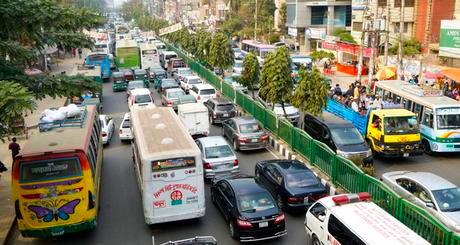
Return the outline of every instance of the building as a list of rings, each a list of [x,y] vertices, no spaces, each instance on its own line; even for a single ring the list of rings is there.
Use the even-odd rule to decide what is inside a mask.
[[[206,0],[201,0],[200,3],[200,19],[203,21],[218,22],[222,22],[224,21],[228,11],[230,10],[229,4],[231,3],[229,1],[227,5],[224,0],[212,0],[208,1],[209,5]]]

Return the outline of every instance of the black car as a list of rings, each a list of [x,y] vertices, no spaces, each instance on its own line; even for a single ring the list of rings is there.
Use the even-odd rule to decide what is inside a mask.
[[[180,87],[174,79],[162,79],[159,86],[158,87],[158,92],[161,93],[165,91],[166,89],[175,88],[180,88]]]
[[[208,108],[209,116],[211,124],[220,123],[228,119],[236,116],[236,112],[234,104],[229,100],[223,97],[219,97],[215,98],[211,98],[204,102],[203,104]]]
[[[304,164],[297,160],[280,160],[276,159],[274,160],[260,161],[256,163],[255,172],[257,181],[270,191],[275,198],[278,206],[283,210],[301,211],[304,210],[319,199],[327,195],[326,189],[317,176],[308,168]]]
[[[211,200],[221,211],[229,227],[230,233],[233,238],[242,242],[257,241],[276,238],[287,234],[285,227],[285,217],[283,213],[278,207],[275,201],[269,192],[255,181],[253,178],[241,178],[239,179],[224,179],[216,181],[211,187]]]

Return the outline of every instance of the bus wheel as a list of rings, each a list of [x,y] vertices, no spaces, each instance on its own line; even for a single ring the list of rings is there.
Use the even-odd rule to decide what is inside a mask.
[[[433,153],[431,149],[431,147],[428,141],[427,140],[423,140],[422,144],[423,146],[424,152],[427,154],[431,154]]]

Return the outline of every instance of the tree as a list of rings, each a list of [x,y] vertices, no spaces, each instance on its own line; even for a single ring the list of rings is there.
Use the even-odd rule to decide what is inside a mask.
[[[213,36],[211,43],[209,57],[209,63],[213,66],[217,68],[224,69],[233,65],[235,60],[233,59],[234,55],[233,50],[231,46],[230,40],[228,38],[224,33],[218,32]]]
[[[324,107],[327,105],[327,101],[328,85],[323,77],[317,68],[314,68],[312,72],[306,71],[303,66],[299,73],[300,79],[291,100],[292,104],[305,114],[310,113],[314,115],[319,115]]]
[[[272,102],[273,107],[277,103],[281,104],[283,111],[284,115],[287,116],[285,109],[284,104],[289,102],[292,94],[293,88],[293,83],[291,75],[292,72],[290,64],[290,58],[288,49],[285,47],[279,47],[272,53],[268,53],[265,58],[264,66],[262,70],[262,74],[260,82],[260,94],[268,101]]]
[[[282,3],[279,9],[280,20],[278,26],[278,27],[281,31],[282,34],[286,34],[288,32],[286,31],[287,29],[286,25],[287,21],[287,7],[286,3]]]
[[[260,68],[257,56],[254,52],[252,52],[245,56],[245,57],[243,61],[243,69],[241,78],[239,81],[241,84],[251,90],[253,98],[255,98],[254,89],[256,84],[258,84],[260,75]]]
[[[332,36],[335,36],[339,38],[340,40],[341,41],[356,44],[356,42],[353,37],[350,33],[341,28],[339,28],[333,31]]]
[[[199,61],[209,63],[209,57],[211,44],[212,38],[211,34],[204,29],[199,29],[196,35],[198,36],[196,37],[197,43],[197,47],[196,51],[195,56]]]
[[[414,39],[403,40],[403,56],[406,55],[413,56],[411,55],[416,55],[421,53],[421,43]],[[391,46],[389,50],[389,53],[395,55],[393,54],[398,54],[399,46],[399,42],[395,43],[397,44]]]

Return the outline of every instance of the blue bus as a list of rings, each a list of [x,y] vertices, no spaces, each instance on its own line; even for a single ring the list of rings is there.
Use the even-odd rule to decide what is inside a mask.
[[[108,53],[104,52],[91,52],[86,56],[85,63],[87,65],[101,66],[101,76],[103,80],[107,80],[110,78],[111,74],[111,66],[110,57]]]

